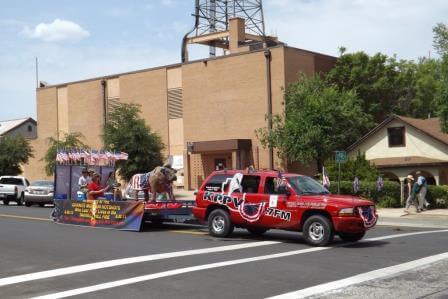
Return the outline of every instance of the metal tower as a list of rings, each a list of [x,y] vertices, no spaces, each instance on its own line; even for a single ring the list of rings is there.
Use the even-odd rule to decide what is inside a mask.
[[[193,15],[195,18],[195,24],[192,30],[187,33],[183,38],[182,51],[182,61],[188,60],[187,53],[187,44],[191,42],[192,38],[222,32],[229,30],[229,19],[237,17],[241,18],[245,20],[245,31],[254,36],[266,37],[265,30],[262,0],[195,0],[195,12]],[[210,56],[215,56],[217,46],[222,48],[223,41],[214,41],[208,40],[207,43],[210,47]]]

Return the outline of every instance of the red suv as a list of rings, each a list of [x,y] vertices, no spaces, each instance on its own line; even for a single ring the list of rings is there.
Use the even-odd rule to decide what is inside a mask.
[[[203,183],[196,196],[196,205],[193,209],[194,216],[200,220],[207,221],[210,234],[217,237],[226,237],[230,235],[235,227],[244,227],[252,234],[259,235],[272,228],[296,231],[302,231],[305,239],[309,245],[322,246],[331,242],[335,234],[339,235],[344,241],[357,241],[363,238],[367,230],[375,226],[377,219],[377,214],[374,205],[371,201],[352,196],[330,194],[324,187],[315,180],[307,176],[273,171],[248,172],[236,170],[214,171]]]

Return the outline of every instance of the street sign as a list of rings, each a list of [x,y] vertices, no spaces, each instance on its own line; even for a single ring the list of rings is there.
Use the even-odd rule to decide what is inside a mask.
[[[343,163],[347,162],[347,155],[346,151],[336,151],[335,154],[335,159],[337,163]]]

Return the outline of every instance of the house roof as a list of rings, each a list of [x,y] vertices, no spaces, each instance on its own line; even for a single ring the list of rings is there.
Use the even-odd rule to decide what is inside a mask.
[[[394,120],[398,120],[405,123],[419,131],[427,135],[428,135],[442,143],[448,145],[448,134],[442,132],[438,117],[425,119],[419,119],[407,117],[396,115],[392,115],[386,119],[353,144],[347,148],[347,151],[351,151],[366,140],[388,124]]]
[[[439,165],[442,163],[448,164],[448,161],[423,157],[415,156],[410,156],[406,157],[398,157],[384,158],[380,158],[369,160],[374,163],[376,167],[381,168],[387,168],[409,166],[422,166]]]
[[[23,118],[10,120],[0,121],[0,136],[1,136],[9,132],[23,124],[27,122],[27,121],[31,121],[36,125],[37,123],[33,118],[29,117],[25,118]]]

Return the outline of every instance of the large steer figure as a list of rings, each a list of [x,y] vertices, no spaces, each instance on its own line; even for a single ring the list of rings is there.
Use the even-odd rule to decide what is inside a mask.
[[[152,195],[152,201],[156,201],[156,197],[158,193],[167,193],[170,200],[175,200],[173,193],[172,182],[177,180],[176,174],[177,170],[173,169],[168,163],[163,166],[159,166],[150,172],[142,174],[134,174],[129,183],[127,188],[134,194],[134,198],[138,199],[138,192],[143,190],[144,194],[144,198],[146,202],[149,201],[149,191]]]

